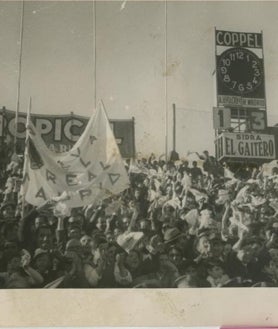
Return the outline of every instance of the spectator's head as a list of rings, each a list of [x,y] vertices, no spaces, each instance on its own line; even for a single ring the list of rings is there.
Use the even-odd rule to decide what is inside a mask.
[[[185,159],[182,163],[182,165],[185,169],[186,168],[189,166],[189,162],[186,160]]]
[[[215,261],[207,264],[208,273],[212,278],[216,280],[221,278],[222,277],[224,273],[223,266],[220,262],[216,261]]]
[[[253,256],[254,257],[258,257],[262,248],[264,242],[261,238],[257,236],[251,235],[246,240],[245,244],[242,246],[250,246],[252,250]]]
[[[71,239],[75,239],[79,240],[81,238],[82,234],[81,228],[78,224],[76,225],[70,225],[68,228],[68,238]]]
[[[151,224],[149,220],[145,219],[141,219],[139,222],[139,225],[138,230],[142,232],[147,234],[150,230],[151,228]]]
[[[107,254],[107,259],[108,263],[113,264],[114,264],[116,257],[117,253],[119,250],[119,248],[116,243],[108,243]]]
[[[13,222],[7,222],[3,225],[2,230],[4,237],[6,241],[11,241],[16,242],[18,239],[18,223],[11,221]]]
[[[83,254],[83,249],[81,244],[79,240],[77,239],[72,239],[67,242],[65,250],[65,256],[71,259],[74,259],[76,256],[81,257]]]
[[[176,266],[179,267],[181,265],[182,261],[182,250],[175,246],[171,246],[168,252],[168,257],[171,262]]]
[[[105,233],[105,237],[107,241],[108,242],[110,243],[115,242],[115,238],[113,233],[112,231],[108,231]]]
[[[21,266],[21,257],[20,253],[16,253],[18,254],[14,254],[8,261],[7,268],[7,272],[10,274],[14,273],[20,270]]]
[[[254,260],[254,251],[251,245],[250,244],[246,244],[241,247],[241,249],[237,252],[237,256],[240,261],[244,264],[248,264],[249,263],[253,260]]]
[[[226,258],[229,254],[230,256],[230,253],[234,250],[232,249],[233,245],[232,242],[228,240],[229,241],[226,241],[223,245],[223,254]]]
[[[149,187],[150,181],[150,179],[149,178],[145,178],[143,182],[143,184],[145,187]]]
[[[170,217],[174,216],[175,210],[175,208],[174,207],[170,205],[166,205],[164,208],[164,212],[165,216],[170,216]]]
[[[166,252],[161,252],[159,255],[159,267],[162,272],[166,272],[170,269],[168,268],[172,268],[172,262],[170,262],[168,255]]]
[[[92,234],[92,239],[91,243],[92,249],[93,251],[97,250],[97,249],[101,244],[105,244],[107,241],[105,235],[98,232],[96,232]]]
[[[179,236],[175,242],[176,247],[180,249],[182,252],[183,253],[185,252],[188,245],[188,241],[187,236],[185,233],[181,233],[181,235]]]
[[[7,202],[3,204],[2,205],[0,209],[0,213],[1,212],[3,218],[13,218],[15,216],[15,212],[16,206],[13,202]]]
[[[7,241],[4,243],[3,258],[7,260],[12,258],[14,256],[18,254],[18,246],[16,242]]]
[[[156,234],[152,236],[148,242],[148,243],[146,246],[147,250],[152,254],[156,255],[157,254],[163,253],[165,249],[165,246],[163,242],[163,238],[160,235]]]
[[[123,230],[127,230],[128,227],[130,223],[130,218],[126,216],[125,216],[121,219],[120,224]]]
[[[113,234],[115,238],[115,240],[116,240],[118,236],[122,234],[124,230],[118,227],[116,227],[113,232]]]
[[[187,273],[182,276],[181,276],[177,279],[176,279],[175,283],[178,289],[179,288],[196,288],[198,287],[196,278],[195,278],[190,274]]]
[[[39,248],[37,249],[36,249],[33,257],[33,261],[34,267],[38,272],[42,274],[46,272],[49,269],[50,265],[50,257],[47,251]]]
[[[77,227],[77,226],[81,228],[82,228],[84,221],[84,216],[78,213],[75,214],[70,216],[68,220],[68,228],[71,229],[71,227]]]
[[[89,236],[87,235],[83,235],[80,240],[81,245],[83,249],[83,253],[87,255],[87,254],[91,254],[92,252],[93,239]]]
[[[35,219],[35,228],[36,230],[40,227],[44,225],[47,225],[48,221],[47,217],[43,215],[38,215]]]
[[[193,195],[188,195],[185,202],[185,208],[188,209],[193,209],[197,207],[198,205]]]
[[[132,271],[137,270],[141,263],[141,256],[139,252],[135,250],[133,250],[129,252],[129,253],[126,257],[126,258],[125,262],[128,269]]]
[[[104,215],[98,217],[96,227],[97,227],[99,231],[104,232],[106,230],[107,222],[106,224],[106,219]]]
[[[39,227],[36,233],[37,243],[37,248],[40,248],[46,250],[50,250],[53,246],[53,238],[54,238],[50,227],[48,225],[44,225]]]

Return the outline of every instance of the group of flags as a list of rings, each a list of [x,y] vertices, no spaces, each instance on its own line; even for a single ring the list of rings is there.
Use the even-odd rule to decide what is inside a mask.
[[[34,206],[38,206],[47,201],[60,196],[65,204],[72,208],[85,206],[89,204],[93,204],[112,195],[116,195],[128,188],[129,184],[129,179],[125,167],[102,102],[100,102],[95,112],[90,119],[85,130],[73,147],[70,151],[62,153],[56,153],[48,149],[46,145],[30,119],[27,118],[27,126],[25,158],[22,186],[22,193],[26,201]]]

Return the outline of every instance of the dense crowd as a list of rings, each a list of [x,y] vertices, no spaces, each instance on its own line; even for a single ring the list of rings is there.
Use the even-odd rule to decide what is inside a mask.
[[[249,167],[243,164],[232,170],[227,165],[219,163],[205,151],[202,155],[194,153],[195,161],[180,160],[167,162],[152,155],[149,159],[141,159],[127,161],[126,166],[130,179],[130,188],[119,195],[114,196],[99,203],[81,208],[68,209],[63,202],[53,198],[36,208],[23,203],[20,193],[23,158],[13,154],[8,163],[1,159],[0,260],[0,288],[157,288],[210,287],[247,287],[278,286],[278,167],[274,161],[270,165]]]

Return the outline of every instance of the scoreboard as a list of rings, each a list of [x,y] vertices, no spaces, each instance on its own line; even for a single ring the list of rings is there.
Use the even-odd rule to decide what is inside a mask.
[[[217,85],[217,106],[230,106],[234,107],[239,106],[265,109],[266,105],[265,98],[264,68],[263,61],[262,35],[257,33],[240,33],[216,30],[216,63]]]
[[[216,82],[216,105],[213,109],[213,123],[216,134],[215,142],[216,156],[218,160],[229,160],[234,162],[248,159],[257,161],[261,160],[266,161],[276,158],[274,135],[268,135],[266,131],[267,127],[267,119],[265,85],[264,60],[263,45],[263,37],[262,33],[256,33],[238,32],[219,30],[215,29],[215,36]]]

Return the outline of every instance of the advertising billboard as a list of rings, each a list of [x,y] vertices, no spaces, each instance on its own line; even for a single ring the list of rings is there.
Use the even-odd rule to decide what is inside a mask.
[[[221,160],[225,158],[241,159],[264,160],[266,161],[276,159],[275,140],[275,136],[273,135],[254,133],[234,133],[224,132],[218,136],[215,142],[216,146],[216,155],[218,160]]]
[[[262,33],[250,33],[215,30],[216,54],[216,66],[217,88],[217,106],[235,107],[256,108],[265,109],[266,105],[265,96],[265,80],[264,71],[263,52]]]
[[[31,119],[47,145],[50,149],[59,153],[68,151],[78,139],[86,127],[89,118],[73,114],[63,115],[47,115],[31,114]],[[126,158],[134,157],[135,152],[134,121],[133,119],[129,119],[125,120],[109,120],[122,156]],[[15,135],[15,113],[16,112],[1,108],[0,111],[0,138],[13,138]],[[26,113],[19,113],[18,119],[17,140],[20,147],[24,150],[26,118]]]

